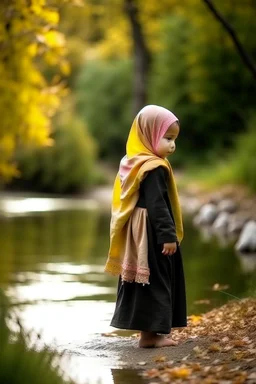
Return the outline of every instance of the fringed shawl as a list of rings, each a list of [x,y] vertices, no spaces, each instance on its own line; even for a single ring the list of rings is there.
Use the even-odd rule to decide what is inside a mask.
[[[177,239],[181,242],[183,235],[183,229],[181,212],[176,185],[171,166],[168,160],[158,157],[155,153],[158,142],[164,135],[171,124],[178,120],[173,113],[162,107],[150,105],[143,108],[135,118],[131,128],[126,147],[127,155],[120,161],[120,167],[115,180],[113,189],[112,206],[110,229],[110,246],[105,271],[115,275],[125,276],[125,265],[123,264],[124,252],[124,247],[127,234],[127,224],[135,207],[139,197],[139,191],[140,185],[148,172],[160,166],[166,168],[169,174],[169,178],[168,193],[171,205],[175,223]]]

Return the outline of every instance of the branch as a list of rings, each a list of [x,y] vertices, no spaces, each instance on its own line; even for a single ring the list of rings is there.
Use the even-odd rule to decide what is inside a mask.
[[[212,2],[212,0],[203,0],[204,2],[208,7],[216,19],[220,22],[231,38],[240,56],[244,63],[251,73],[255,79],[256,81],[256,66],[252,59],[246,51],[239,39],[235,31],[232,27],[223,16],[215,7]]]

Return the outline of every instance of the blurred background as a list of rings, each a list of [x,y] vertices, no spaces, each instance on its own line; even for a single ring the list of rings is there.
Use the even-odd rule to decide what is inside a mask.
[[[134,116],[146,104],[159,104],[173,111],[180,119],[181,129],[176,152],[171,161],[182,189],[186,190],[187,182],[200,183],[214,189],[227,185],[245,189],[253,196],[256,190],[256,43],[255,0],[183,0],[147,0],[1,0],[0,16],[0,286],[3,297],[1,314],[5,341],[10,337],[9,332],[28,332],[32,330],[41,336],[33,342],[35,353],[49,353],[42,349],[41,342],[77,358],[68,373],[82,383],[129,383],[130,372],[112,375],[110,368],[116,368],[114,361],[100,362],[97,349],[104,349],[101,334],[112,331],[108,325],[114,308],[116,280],[103,273],[108,247],[111,187],[120,159],[125,154],[125,143]],[[186,215],[183,251],[188,293],[188,314],[197,314],[224,303],[231,298],[255,295],[255,262],[236,255],[232,243],[221,242],[215,237],[208,239],[193,226],[191,215]],[[8,351],[5,356],[6,371],[0,371],[1,376],[10,379],[17,356],[24,355],[20,346],[31,342],[31,334],[26,341],[18,338],[19,353]],[[16,320],[7,321],[10,312],[15,312],[23,325],[18,325]],[[17,383],[21,374],[12,377],[12,383]],[[42,381],[56,382],[53,376]],[[219,290],[211,289],[218,282]]]

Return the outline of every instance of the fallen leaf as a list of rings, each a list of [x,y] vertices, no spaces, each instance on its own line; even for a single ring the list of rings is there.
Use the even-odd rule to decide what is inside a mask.
[[[100,335],[107,337],[114,337],[119,336],[115,333],[103,333]]]
[[[220,359],[216,359],[211,363],[214,365],[216,365],[220,363]]]
[[[246,342],[242,340],[235,340],[231,343],[236,347],[244,347],[242,346],[247,345],[247,342]]]
[[[189,366],[192,368],[193,372],[201,371],[201,369],[202,369],[200,364],[198,363],[193,363]]]
[[[194,324],[199,323],[202,318],[202,316],[195,315],[191,315],[190,317],[189,315],[189,320]]]
[[[151,369],[142,373],[142,375],[146,377],[153,378],[159,377],[159,370],[154,368],[155,369]]]
[[[181,378],[183,379],[187,378],[190,374],[191,376],[192,370],[188,368],[184,368],[180,367],[181,368],[173,368],[171,374],[172,377],[175,378]]]
[[[218,344],[211,344],[208,348],[209,351],[212,352],[218,352],[222,349],[221,348]]]
[[[252,380],[254,380],[255,379],[256,381],[256,372],[253,372],[247,376],[247,379]]]
[[[158,356],[156,357],[155,357],[154,361],[157,362],[165,362],[166,360],[166,356]]]
[[[206,299],[204,299],[200,300],[194,301],[194,304],[200,304],[198,305],[203,304],[207,304],[207,305],[211,303],[210,300]]]
[[[233,350],[233,345],[229,345],[225,347],[221,350],[224,352],[227,352],[231,350],[232,348]]]
[[[197,346],[193,348],[193,351],[198,354],[202,353],[204,351],[198,346]]]
[[[213,285],[212,290],[214,291],[225,290],[229,288],[229,285],[221,285],[218,283],[217,283]]]

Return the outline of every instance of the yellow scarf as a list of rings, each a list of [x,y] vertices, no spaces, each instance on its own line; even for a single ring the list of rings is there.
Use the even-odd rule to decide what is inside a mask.
[[[168,170],[169,176],[168,194],[170,200],[175,223],[177,239],[181,242],[183,235],[183,229],[181,212],[176,185],[171,166],[167,159],[163,159],[154,154],[152,146],[145,137],[145,130],[141,121],[140,114],[148,107],[145,107],[136,117],[131,128],[126,147],[127,155],[122,159],[120,169],[126,162],[129,166],[129,169],[125,176],[121,179],[119,170],[114,183],[112,202],[112,211],[110,227],[110,247],[108,257],[105,268],[105,271],[115,275],[122,274],[122,261],[123,248],[126,236],[126,225],[135,207],[139,197],[139,192],[140,184],[148,172],[160,166],[164,167]],[[150,127],[149,130],[156,129],[151,127],[146,119],[144,126]]]

